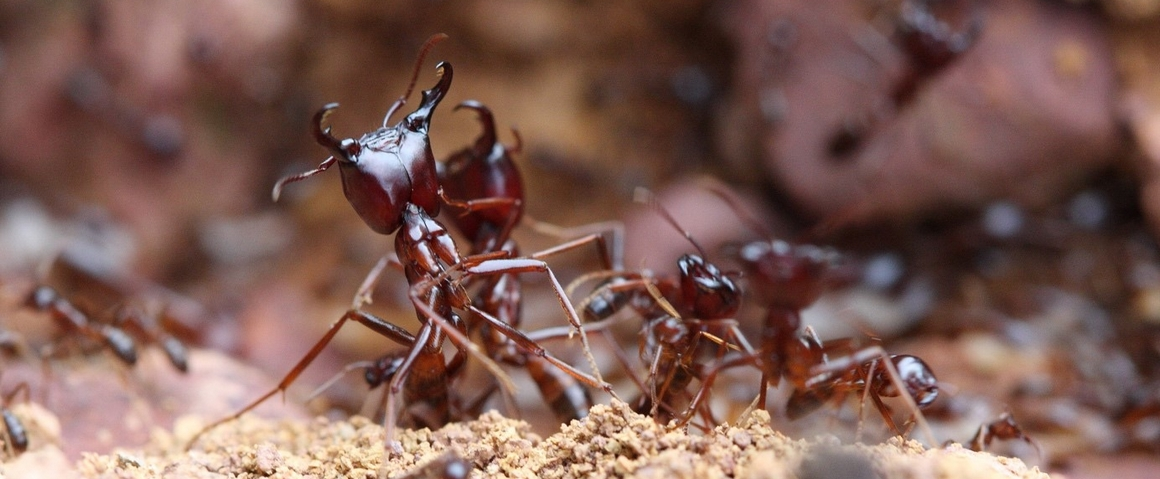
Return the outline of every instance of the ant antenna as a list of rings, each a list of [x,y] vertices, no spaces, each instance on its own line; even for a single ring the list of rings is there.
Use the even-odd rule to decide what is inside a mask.
[[[450,36],[441,32],[430,37],[426,40],[421,48],[414,66],[411,78],[405,93],[396,100],[388,110],[384,118],[383,123],[384,128],[388,127],[391,116],[401,107],[406,103],[407,99],[412,92],[418,78],[422,64],[432,48]]]
[[[684,236],[694,247],[703,258],[708,256],[703,248],[697,243],[689,232],[683,228],[657,200],[654,194],[646,188],[638,187],[634,191],[634,201],[649,206],[659,215]]]
[[[766,238],[774,238],[775,236],[771,230],[748,211],[737,197],[735,193],[723,187],[720,183],[708,179],[703,187],[723,200],[737,216],[746,227],[755,233]]]
[[[278,201],[280,197],[281,191],[286,184],[300,181],[327,170],[336,162],[336,156],[330,156],[325,160],[315,169],[302,173],[284,177],[277,181],[272,192],[272,198],[274,202]]]

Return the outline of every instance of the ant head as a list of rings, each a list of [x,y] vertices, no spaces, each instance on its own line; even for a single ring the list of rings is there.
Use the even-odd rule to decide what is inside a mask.
[[[680,280],[682,295],[692,307],[694,315],[699,318],[723,318],[731,316],[738,310],[741,300],[741,293],[733,281],[716,267],[699,256],[690,254],[686,254],[678,260],[678,266],[680,270]]]
[[[838,265],[840,257],[835,251],[810,245],[792,245],[779,239],[770,241],[756,241],[743,245],[738,251],[738,259],[746,269],[754,290],[771,305],[800,309],[807,307],[818,298],[831,279],[830,275]]]
[[[405,358],[404,355],[396,354],[388,354],[375,361],[369,366],[367,366],[364,372],[364,381],[373,389],[393,378],[401,366]]]
[[[920,409],[928,406],[937,399],[939,390],[937,379],[927,364],[918,357],[910,355],[896,355],[891,358],[899,374],[901,382],[905,385],[909,393],[914,399],[916,404]]]

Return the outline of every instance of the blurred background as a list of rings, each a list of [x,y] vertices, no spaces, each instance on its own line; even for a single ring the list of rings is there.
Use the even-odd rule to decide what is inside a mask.
[[[328,156],[309,136],[310,117],[326,102],[342,104],[329,119],[341,139],[380,127],[386,110],[405,90],[419,47],[434,32],[448,33],[420,69],[417,90],[434,85],[436,61],[453,63],[456,77],[429,133],[437,159],[470,144],[480,132],[474,115],[449,108],[466,99],[480,100],[494,111],[503,143],[513,144],[518,129],[528,215],[563,227],[623,219],[627,267],[671,273],[679,255],[693,250],[680,233],[631,200],[639,185],[656,191],[662,204],[726,268],[730,244],[762,236],[706,187],[710,178],[742,199],[743,209],[780,238],[836,246],[860,266],[858,276],[826,296],[806,316],[825,337],[877,337],[890,350],[924,357],[948,388],[930,415],[943,438],[966,441],[980,425],[1008,410],[1040,444],[1041,454],[1017,441],[1000,450],[1078,477],[1148,471],[1160,441],[1160,274],[1155,236],[1160,226],[1160,2],[1145,0],[1063,1],[733,1],[696,0],[623,2],[458,0],[405,2],[343,0],[265,1],[0,1],[0,325],[35,345],[52,342],[57,329],[21,304],[34,284],[54,280],[51,263],[63,251],[132,297],[151,296],[169,304],[185,342],[223,352],[269,375],[282,375],[345,309],[369,268],[393,243],[365,227],[344,200],[335,172],[289,186],[278,204],[269,197],[276,179],[312,168]],[[309,391],[351,361],[377,358],[391,343],[352,326],[301,380]],[[139,443],[149,429],[101,425],[104,435],[72,432],[67,387],[43,400],[62,420],[69,453]],[[915,11],[934,13],[932,27],[961,48],[940,65],[906,45],[904,21]],[[412,329],[415,323],[401,275],[388,274],[376,292],[375,311]],[[537,289],[528,299],[532,325],[560,325],[551,294]],[[119,377],[96,383],[189,381],[159,362],[154,373],[117,369]],[[358,407],[367,393],[353,376],[321,409]],[[592,260],[577,252],[552,264],[568,280],[594,268]],[[557,240],[521,228],[515,233],[526,252],[550,246]],[[178,413],[216,411],[170,405],[146,419],[167,427]],[[266,387],[254,384],[219,409],[227,412]],[[17,382],[9,373],[0,385],[5,392]]]

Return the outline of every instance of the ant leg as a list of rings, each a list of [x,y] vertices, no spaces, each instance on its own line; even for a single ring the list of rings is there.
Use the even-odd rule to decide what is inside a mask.
[[[186,445],[185,449],[189,450],[204,434],[221,425],[233,421],[260,405],[279,392],[285,393],[288,388],[297,378],[314,360],[348,321],[352,319],[400,344],[409,345],[413,344],[415,340],[406,330],[367,313],[357,310],[350,310],[338,320],[333,323],[329,329],[284,377],[279,384],[235,413],[212,423],[204,427],[193,436]]]
[[[539,272],[547,275],[550,280],[557,298],[570,323],[580,335],[585,355],[593,371],[593,376],[612,397],[619,399],[608,383],[603,380],[595,359],[592,354],[587,335],[577,313],[565,295],[563,288],[552,271],[544,261],[527,258],[514,258],[512,259],[492,259],[465,266],[468,275],[483,274]]]
[[[504,390],[510,394],[515,391],[515,387],[509,375],[490,357],[476,344],[469,339],[465,333],[455,326],[434,309],[431,305],[424,301],[420,295],[422,289],[431,290],[436,284],[444,279],[442,275],[414,284],[409,293],[412,303],[423,318],[425,318],[443,331],[452,342],[460,349],[475,357],[500,383]]]
[[[591,334],[599,332],[620,363],[629,379],[638,387],[642,394],[647,392],[644,382],[633,372],[632,361],[616,339],[609,328],[613,323],[622,318],[609,318],[598,322],[588,323],[586,333]],[[574,336],[574,330],[570,327],[561,326],[546,328],[526,333],[527,337],[538,344],[545,341],[569,339]]]
[[[398,395],[401,391],[405,380],[409,375],[411,367],[417,358],[427,346],[433,332],[433,326],[429,323],[422,327],[403,362],[388,384],[385,400],[384,427],[385,435],[385,447],[387,451],[399,454],[403,453],[402,445],[395,438],[396,419],[397,414],[395,402]]]
[[[720,363],[711,368],[702,380],[701,386],[696,393],[677,424],[678,427],[683,426],[688,423],[706,398],[714,383],[718,374],[723,370],[744,365],[749,365],[756,364],[760,358],[755,354],[745,354]],[[765,384],[763,381],[762,386],[762,392],[759,398],[764,397]]]
[[[509,324],[474,306],[468,304],[468,310],[478,315],[489,323],[491,327],[509,339],[519,347],[534,357],[545,360],[573,378],[591,387],[601,389],[615,396],[610,384],[579,371],[552,355],[522,332]]]
[[[559,238],[573,238],[586,235],[595,235],[603,238],[606,233],[612,245],[610,252],[610,265],[607,269],[620,271],[624,269],[624,248],[625,228],[623,223],[619,221],[608,221],[592,223],[573,227],[563,227],[534,219],[525,213],[522,220],[524,224],[528,225],[532,230],[543,235]]]
[[[360,309],[363,305],[372,303],[372,293],[376,286],[383,270],[389,265],[402,270],[402,265],[398,258],[397,254],[393,252],[383,255],[368,273],[356,293],[352,302],[351,309]]]

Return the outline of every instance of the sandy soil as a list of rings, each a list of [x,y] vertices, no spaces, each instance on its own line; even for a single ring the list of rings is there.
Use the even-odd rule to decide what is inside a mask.
[[[178,421],[173,433],[158,431],[146,448],[107,455],[88,455],[76,464],[75,473],[82,477],[129,478],[164,477],[399,477],[452,451],[472,465],[472,477],[551,478],[584,477],[661,477],[818,478],[822,477],[977,478],[1044,478],[1053,477],[1014,459],[973,452],[954,444],[944,449],[927,449],[917,442],[896,440],[877,445],[843,445],[831,437],[795,441],[770,428],[769,415],[759,410],[735,426],[722,425],[709,434],[688,434],[682,430],[667,430],[649,418],[633,413],[624,403],[596,406],[587,420],[571,423],[547,438],[537,437],[526,423],[489,412],[474,422],[451,424],[439,430],[402,431],[400,438],[406,452],[384,462],[383,428],[359,416],[347,421],[272,421],[249,417],[209,432],[187,454],[181,445],[200,427],[200,420],[189,416]],[[44,471],[43,464],[54,456],[55,446],[46,446],[4,466],[8,477],[30,477]]]

